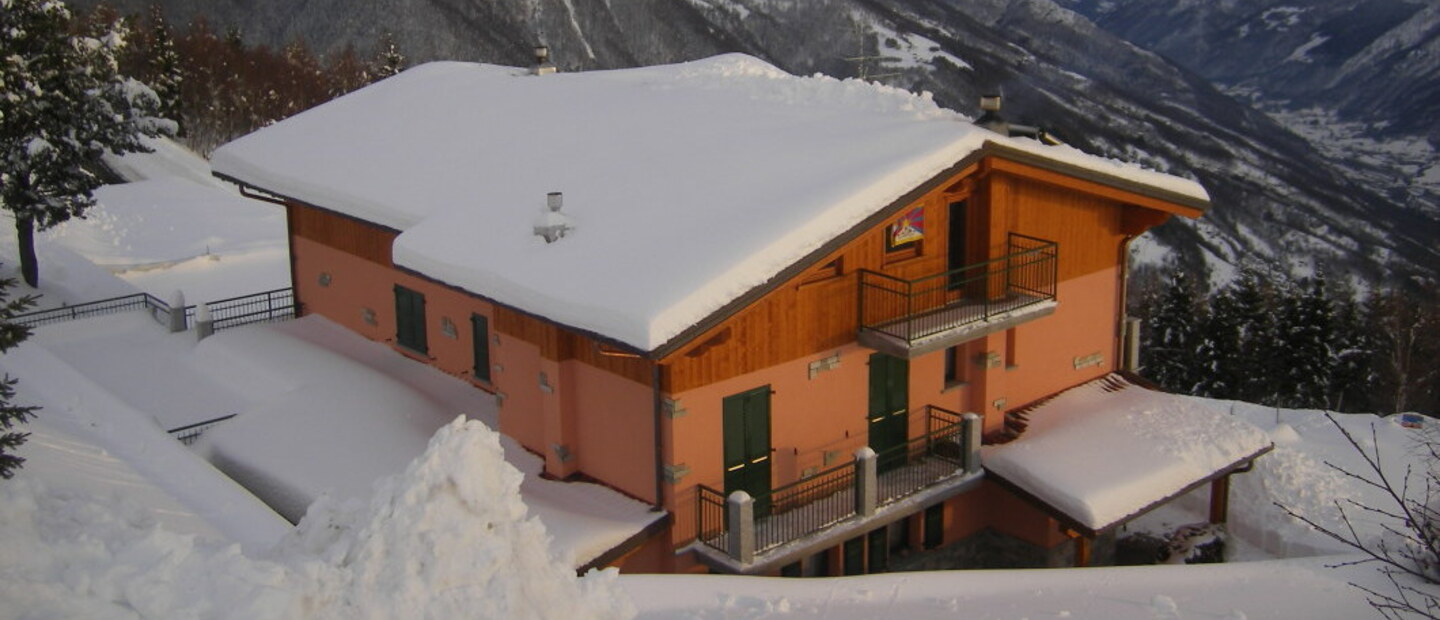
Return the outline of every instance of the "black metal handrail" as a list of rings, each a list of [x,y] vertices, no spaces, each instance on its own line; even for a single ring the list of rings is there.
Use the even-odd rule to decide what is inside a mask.
[[[293,318],[295,309],[293,288],[287,287],[278,289],[220,300],[206,303],[210,313],[214,331],[252,323]],[[187,319],[193,322],[197,306],[188,306],[187,311]]]
[[[878,504],[884,505],[905,497],[941,479],[961,471],[965,464],[962,438],[963,430],[962,422],[957,421],[937,428],[904,444],[890,449],[878,455],[880,463],[890,462],[899,464],[878,476]]]
[[[1011,232],[1008,242],[1008,253],[1004,256],[953,270],[909,280],[865,269],[859,270],[858,310],[861,328],[883,333],[912,345],[918,340],[1055,298],[1058,261],[1058,243]]]
[[[852,461],[825,470],[797,481],[778,487],[756,499],[756,503],[768,502],[770,507],[768,518],[760,519],[757,514],[756,533],[756,551],[763,551],[831,525],[855,514],[854,492],[856,473],[856,463]]]
[[[697,538],[705,544],[719,551],[728,553],[728,534],[726,513],[727,509],[725,495],[721,492],[702,484],[697,486]]]
[[[135,294],[29,312],[13,316],[6,321],[16,324],[35,327],[77,319],[143,309],[149,310],[153,313],[162,312],[168,314],[170,310],[169,305],[148,293],[135,293]]]
[[[205,431],[220,423],[235,417],[238,414],[230,414],[208,420],[167,430],[167,432],[178,439],[181,443],[188,446],[191,445],[201,437]]]
[[[753,497],[756,506],[768,506],[767,513],[756,512],[754,527],[756,552],[762,552],[821,530],[856,515],[857,470],[858,460],[835,466]],[[964,467],[963,430],[964,419],[961,414],[938,407],[927,406],[927,433],[877,455],[877,462],[886,462],[887,458],[902,464],[878,475],[878,500],[881,505],[900,499],[960,470]],[[697,537],[703,544],[726,554],[730,534],[725,493],[699,484],[697,495]]]
[[[31,327],[35,327],[78,319],[144,309],[149,311],[156,320],[167,323],[171,310],[169,304],[148,293],[137,293],[129,295],[31,312],[12,316],[7,322]],[[294,318],[296,309],[293,288],[288,287],[209,302],[214,331],[252,323]],[[191,305],[184,308],[187,328],[193,325],[197,306]]]

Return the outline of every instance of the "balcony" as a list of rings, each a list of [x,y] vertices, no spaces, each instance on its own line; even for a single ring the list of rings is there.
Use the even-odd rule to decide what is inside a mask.
[[[703,485],[698,488],[697,501],[698,539],[694,546],[702,562],[722,572],[741,574],[763,574],[873,529],[915,514],[918,510],[963,492],[978,482],[982,476],[979,455],[982,421],[977,414],[960,414],[929,405],[927,434],[879,454],[866,447],[857,451],[855,460],[772,490],[763,496],[753,497],[741,490],[728,495]]]
[[[905,280],[870,270],[860,270],[859,282],[860,344],[881,352],[908,359],[994,333],[1053,313],[1056,306],[1056,289],[1058,248],[1056,243],[1013,233],[1009,237],[1007,255],[985,262],[912,280]]]

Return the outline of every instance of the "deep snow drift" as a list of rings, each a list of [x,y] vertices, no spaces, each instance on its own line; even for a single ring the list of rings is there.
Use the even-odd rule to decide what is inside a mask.
[[[479,422],[457,419],[436,433],[425,453],[399,475],[380,482],[368,505],[339,506],[321,501],[268,560],[242,555],[238,546],[209,543],[155,526],[137,505],[120,511],[92,496],[49,492],[43,482],[25,477],[0,485],[0,545],[6,550],[0,592],[5,616],[116,618],[141,617],[326,618],[626,618],[635,611],[610,570],[579,577],[550,551],[543,526],[527,513],[518,493],[522,475],[505,463],[497,435]]]

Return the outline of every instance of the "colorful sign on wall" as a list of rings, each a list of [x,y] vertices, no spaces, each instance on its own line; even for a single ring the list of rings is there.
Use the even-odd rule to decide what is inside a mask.
[[[922,240],[924,236],[924,207],[916,207],[903,215],[889,227],[889,247],[895,249]]]

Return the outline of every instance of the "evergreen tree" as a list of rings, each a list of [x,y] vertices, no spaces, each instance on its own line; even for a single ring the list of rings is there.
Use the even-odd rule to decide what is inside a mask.
[[[1275,351],[1276,307],[1274,290],[1255,268],[1246,267],[1232,284],[1232,309],[1238,330],[1236,356],[1231,362],[1231,373],[1235,380],[1235,390],[1229,397],[1249,402],[1263,403],[1272,401],[1278,389],[1280,370]]]
[[[1335,319],[1333,332],[1330,388],[1326,405],[1331,410],[1353,412],[1373,410],[1367,406],[1375,376],[1371,366],[1374,345],[1361,306],[1356,302],[1353,290],[1347,287],[1336,291],[1333,297]]]
[[[1330,390],[1335,353],[1335,318],[1334,305],[1326,288],[1323,275],[1303,280],[1298,290],[1288,291],[1281,301],[1277,346],[1277,356],[1282,365],[1282,382],[1276,396],[1275,405],[1297,408],[1326,406]]]
[[[1372,293],[1365,303],[1373,373],[1373,400],[1369,405],[1373,410],[1385,412],[1417,411],[1440,414],[1440,334],[1440,295],[1433,287],[1410,294],[1394,289]]]
[[[1194,394],[1216,398],[1237,398],[1247,378],[1243,375],[1241,369],[1248,358],[1247,352],[1244,348],[1244,330],[1234,291],[1228,288],[1212,296],[1208,313],[1200,331],[1200,342],[1196,354],[1199,370],[1196,374]]]
[[[176,135],[183,135],[184,129],[181,117],[181,91],[184,81],[180,58],[173,35],[159,5],[151,5],[148,43],[145,56],[146,64],[144,77],[147,84],[154,90],[159,102],[158,112],[161,117],[175,121],[178,125]]]
[[[116,25],[78,34],[69,32],[70,13],[59,0],[8,0],[0,14],[0,163],[0,206],[14,214],[22,277],[31,287],[39,285],[33,234],[84,213],[94,202],[92,193],[102,182],[87,167],[95,166],[105,152],[122,153],[146,150],[140,138],[173,132],[174,123],[156,117],[159,100],[151,89],[118,73],[117,54],[124,42],[124,29]]]
[[[1211,296],[1205,322],[1201,331],[1201,348],[1196,352],[1203,372],[1197,379],[1195,394],[1212,397],[1234,399],[1260,403],[1273,401],[1278,382],[1278,366],[1275,362],[1274,337],[1274,303],[1272,291],[1256,269],[1245,267],[1237,278]]]
[[[10,479],[25,460],[13,452],[26,440],[29,434],[16,430],[16,426],[29,420],[38,408],[14,405],[11,401],[15,394],[16,380],[6,375],[0,381],[0,478]],[[14,283],[13,278],[0,279],[0,353],[6,352],[28,336],[30,328],[8,322],[8,319],[30,307],[34,301],[32,297],[26,296],[10,300],[6,292]]]
[[[375,81],[381,80],[399,73],[405,69],[408,64],[408,60],[401,52],[391,32],[387,30],[382,32],[378,46],[376,57],[369,72]]]
[[[1196,351],[1200,348],[1200,335],[1198,329],[1204,319],[1195,288],[1183,271],[1176,270],[1164,289],[1146,302],[1150,310],[1148,323],[1142,333],[1143,375],[1167,389],[1183,393],[1192,393],[1202,372],[1197,361]]]

